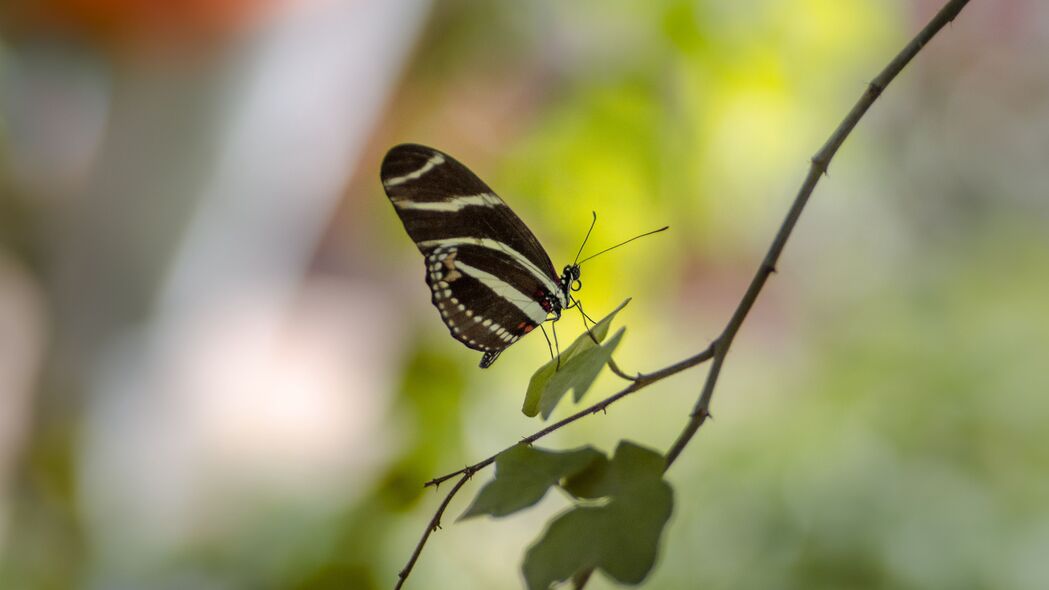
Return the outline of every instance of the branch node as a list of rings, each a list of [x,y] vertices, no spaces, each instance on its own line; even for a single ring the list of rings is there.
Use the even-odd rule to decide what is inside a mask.
[[[871,81],[868,85],[868,92],[873,98],[877,98],[885,89],[883,85],[876,81]]]

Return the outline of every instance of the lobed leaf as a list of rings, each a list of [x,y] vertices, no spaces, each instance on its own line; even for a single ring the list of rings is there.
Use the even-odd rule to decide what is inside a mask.
[[[495,477],[482,488],[460,520],[479,515],[504,516],[538,503],[544,496],[549,488],[589,467],[595,460],[608,461],[601,453],[590,447],[564,452],[548,451],[520,444],[496,456]]]
[[[558,359],[552,359],[537,370],[530,380],[522,410],[525,415],[532,417],[542,412],[544,419],[549,417],[558,403],[569,389],[574,390],[574,399],[577,403],[589,388],[603,367],[607,364],[623,333],[623,329],[619,330],[607,344],[602,345],[608,333],[613,319],[631,300],[628,299],[594,325],[589,331],[582,334],[560,354],[560,365],[558,369]]]
[[[620,443],[612,460],[596,461],[566,481],[565,489],[580,498],[608,498],[607,504],[599,506],[577,506],[554,519],[539,540],[528,549],[522,569],[529,590],[547,590],[554,583],[567,580],[587,570],[600,569],[622,584],[638,584],[649,574],[656,560],[660,537],[673,508],[673,491],[662,477],[664,459],[659,453],[625,441]]]

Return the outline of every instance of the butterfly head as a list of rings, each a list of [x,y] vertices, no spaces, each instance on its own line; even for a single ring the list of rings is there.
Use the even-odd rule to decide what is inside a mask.
[[[571,291],[579,291],[582,285],[580,279],[581,270],[578,264],[566,265],[563,271],[560,281],[562,290],[567,298]]]

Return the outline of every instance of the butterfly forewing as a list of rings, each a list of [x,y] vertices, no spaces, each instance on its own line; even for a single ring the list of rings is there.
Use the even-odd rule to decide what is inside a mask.
[[[542,322],[550,311],[564,307],[565,303],[558,277],[547,254],[530,230],[489,187],[461,163],[440,151],[420,145],[404,144],[390,150],[383,161],[381,175],[385,190],[407,231],[423,255],[427,265],[426,280],[433,294],[432,299],[453,336],[471,348],[486,352],[481,366],[489,365],[501,351]]]

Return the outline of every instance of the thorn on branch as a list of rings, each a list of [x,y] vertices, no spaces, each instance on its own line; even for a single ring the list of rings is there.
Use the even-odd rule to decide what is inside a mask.
[[[826,158],[820,155],[816,155],[810,160],[813,167],[814,167],[819,171],[822,176],[829,176],[828,169],[829,163]]]
[[[701,407],[694,411],[691,415],[692,418],[696,418],[702,420],[708,419],[713,420],[713,416],[707,407]]]

